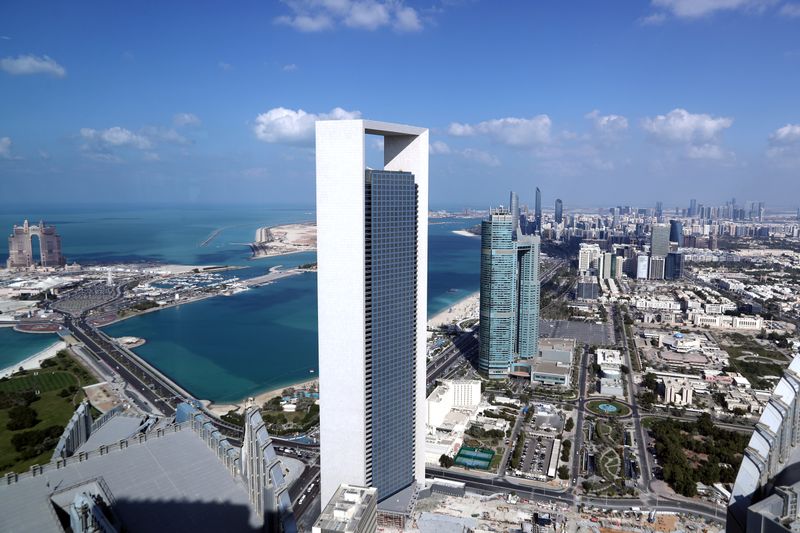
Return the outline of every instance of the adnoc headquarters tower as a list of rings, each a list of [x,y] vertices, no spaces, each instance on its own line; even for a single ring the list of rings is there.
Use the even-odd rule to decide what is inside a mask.
[[[341,483],[376,487],[379,502],[424,480],[426,354],[428,133],[427,129],[365,120],[317,121],[316,134],[318,257],[318,295],[322,500],[327,503]],[[384,139],[384,170],[370,170],[365,167],[365,134],[381,135]]]

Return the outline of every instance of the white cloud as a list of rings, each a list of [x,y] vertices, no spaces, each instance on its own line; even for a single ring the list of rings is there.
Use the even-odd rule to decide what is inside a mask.
[[[659,115],[653,118],[647,117],[642,122],[643,129],[648,133],[651,140],[659,144],[683,147],[688,158],[695,159],[731,159],[734,154],[723,149],[721,145],[723,132],[733,124],[733,119],[728,117],[713,117],[707,114],[693,114],[681,108],[677,108],[664,115]]]
[[[695,19],[711,15],[717,12],[724,11],[749,11],[760,12],[775,4],[777,0],[652,0],[652,4],[655,8],[659,8],[664,10],[679,18]]]
[[[429,147],[429,153],[432,155],[453,155],[462,157],[471,161],[477,162],[484,165],[495,167],[501,164],[500,160],[494,155],[482,150],[472,148],[468,148],[461,150],[454,149],[444,142],[436,140],[431,143]]]
[[[452,152],[450,147],[445,142],[436,140],[430,143],[429,150],[430,155],[448,155]]]
[[[595,131],[602,135],[608,136],[612,136],[622,132],[628,129],[628,121],[626,117],[619,115],[611,114],[602,116],[598,110],[594,110],[584,116],[586,118],[592,121]]]
[[[198,116],[192,113],[178,113],[173,116],[173,124],[178,127],[193,126],[198,126],[202,123]]]
[[[159,126],[148,126],[141,129],[141,132],[149,142],[156,140],[185,145],[192,143],[188,139],[172,128],[168,128]]]
[[[451,123],[447,130],[450,135],[461,137],[465,136],[484,135],[497,142],[511,146],[518,147],[532,146],[549,142],[552,123],[551,119],[545,113],[529,119],[525,118],[509,117],[485,121],[475,124]]]
[[[12,159],[11,150],[11,145],[12,143],[10,137],[0,137],[0,159]]]
[[[404,32],[414,32],[423,30],[423,26],[416,10],[406,6],[397,7],[396,16],[395,29]]]
[[[160,161],[160,157],[158,153],[152,152],[145,152],[143,157],[145,161]]]
[[[796,18],[800,17],[800,3],[787,3],[782,6],[780,10],[780,15],[792,18]]]
[[[57,77],[62,77],[66,76],[66,69],[47,55],[41,56],[30,55],[21,55],[15,58],[11,57],[0,59],[0,68],[12,75],[21,75],[48,74]]]
[[[308,113],[302,109],[294,110],[281,107],[277,107],[257,116],[253,130],[258,139],[270,143],[293,143],[304,144],[313,140],[314,132],[314,123],[318,120],[358,119],[361,115],[359,111],[348,111],[338,107],[327,113],[314,114]]]
[[[292,72],[297,70],[298,68],[297,64],[292,63],[291,64],[287,64],[282,67],[282,70],[286,72]]]
[[[225,71],[229,71],[234,69],[233,65],[230,64],[225,62],[218,62],[218,66],[221,70]]]
[[[660,25],[665,22],[667,18],[666,14],[660,12],[656,12],[643,17],[638,20],[639,24],[645,26],[655,26]]]
[[[461,151],[460,154],[467,159],[492,167],[500,166],[501,164],[500,160],[492,154],[477,149],[468,148]]]
[[[418,12],[413,8],[404,4],[403,0],[283,0],[292,13],[274,18],[275,23],[289,26],[301,32],[316,32],[331,29],[341,25],[351,28],[372,31],[382,28],[389,27],[399,32],[411,32],[420,31],[423,27]]]
[[[677,108],[664,115],[659,115],[653,118],[645,118],[642,123],[644,128],[654,140],[667,143],[702,143],[712,141],[718,141],[721,133],[732,125],[733,119],[726,117],[713,117],[707,114],[693,114],[681,108]]]
[[[784,157],[800,159],[800,124],[788,124],[772,132],[769,138],[769,148],[767,151],[767,155],[772,158],[782,158]]]
[[[110,147],[122,147],[126,146],[141,149],[149,149],[152,145],[151,141],[145,136],[135,133],[127,129],[116,126],[103,130],[98,130],[90,128],[81,128],[80,133],[81,137],[89,141]]]

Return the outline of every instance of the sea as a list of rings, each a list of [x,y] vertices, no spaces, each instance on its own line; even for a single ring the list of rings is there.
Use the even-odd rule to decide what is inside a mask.
[[[147,342],[134,351],[197,397],[220,403],[237,401],[260,392],[298,383],[317,376],[316,274],[305,273],[230,296],[219,296],[138,316],[105,327],[106,333],[115,337],[136,335]],[[66,260],[82,264],[147,263],[198,265],[230,265],[244,267],[226,274],[245,278],[263,274],[273,266],[291,267],[316,261],[314,252],[252,260],[247,244],[253,240],[258,227],[315,220],[314,207],[226,206],[184,207],[77,206],[69,208],[3,210],[0,214],[0,228],[10,232],[12,225],[42,220],[57,227]],[[429,232],[428,316],[432,316],[479,289],[480,238],[457,235],[452,232],[478,224],[478,219],[430,219]],[[27,358],[56,341],[54,336],[24,334],[0,327],[0,369]],[[7,240],[0,238],[0,262],[7,258]]]

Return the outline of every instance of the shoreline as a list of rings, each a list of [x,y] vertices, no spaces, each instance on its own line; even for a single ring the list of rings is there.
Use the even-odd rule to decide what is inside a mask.
[[[427,323],[428,328],[435,328],[440,326],[447,325],[470,318],[478,309],[480,297],[480,291],[476,291],[455,302],[429,319]]]
[[[281,396],[283,391],[288,388],[301,389],[307,389],[313,385],[319,392],[319,378],[315,373],[315,377],[309,380],[304,381],[292,384],[288,384],[275,388],[266,390],[235,401],[223,403],[218,403],[208,400],[201,400],[207,410],[211,411],[218,416],[222,416],[232,410],[241,411],[252,397],[256,405],[261,406],[273,398]]]
[[[18,371],[20,367],[26,370],[33,370],[41,368],[41,362],[47,359],[54,357],[61,350],[67,347],[65,341],[57,341],[46,348],[31,356],[19,362],[0,370],[0,378],[7,377]]]
[[[466,237],[480,237],[480,235],[477,235],[465,229],[461,229],[459,230],[453,230],[452,233],[458,235]]]

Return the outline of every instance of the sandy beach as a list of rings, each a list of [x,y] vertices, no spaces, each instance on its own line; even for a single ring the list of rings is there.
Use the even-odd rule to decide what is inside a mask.
[[[288,388],[301,389],[307,389],[313,385],[314,388],[317,392],[319,389],[318,378],[315,378],[299,383],[291,385],[285,385],[275,389],[270,390],[257,394],[253,397],[255,404],[260,406],[267,402],[271,399],[282,395],[282,391]],[[237,402],[226,404],[220,404],[208,403],[206,406],[208,410],[220,416],[226,414],[232,410],[242,411],[249,399],[244,399]]]
[[[454,323],[463,320],[471,318],[479,318],[480,291],[477,291],[450,306],[449,308],[437,314],[428,321],[428,327],[433,328]]]
[[[259,258],[270,257],[294,253],[312,251],[316,249],[317,232],[316,224],[312,222],[301,223],[259,228],[256,232],[255,241],[249,245],[253,253],[253,258]]]
[[[18,371],[20,367],[26,370],[40,369],[42,361],[54,357],[57,353],[59,351],[66,348],[66,343],[62,341],[58,341],[34,355],[20,362],[10,366],[4,369],[0,370],[0,378],[9,376]]]

